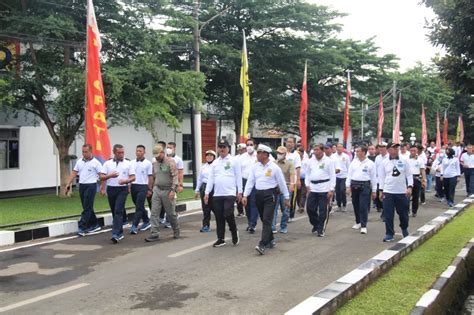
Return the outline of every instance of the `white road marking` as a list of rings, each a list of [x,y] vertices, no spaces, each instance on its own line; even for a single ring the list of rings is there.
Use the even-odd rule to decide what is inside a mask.
[[[207,243],[195,246],[188,249],[183,250],[167,256],[169,258],[176,258],[202,249],[207,248],[210,246],[212,246],[215,241],[211,241],[213,242],[207,242]],[[293,222],[303,219],[305,219],[308,217],[304,216],[300,216],[302,217],[295,218],[294,217]],[[230,241],[230,238],[226,238],[225,241]],[[277,226],[281,225],[278,222]]]
[[[16,250],[26,248],[52,243],[59,242],[72,239],[79,238],[81,237],[77,235],[73,235],[75,236],[72,236],[56,239],[26,245],[0,250],[0,253],[5,252],[13,251]],[[93,233],[95,234],[99,234],[102,233],[109,232],[112,230],[110,229],[105,229],[98,232]]]
[[[0,253],[12,251],[20,249],[32,247],[37,246],[64,241],[73,239],[80,238],[80,236],[74,235],[72,236],[50,240],[45,241],[31,244],[24,245],[11,248],[8,248],[0,250]],[[89,234],[89,236],[104,233],[109,232],[113,229],[105,229]],[[189,216],[202,213],[203,212],[199,210],[199,211],[192,212],[181,215],[178,216],[181,217]]]
[[[0,313],[6,312],[14,309],[34,303],[53,297],[78,289],[83,288],[81,287],[89,286],[89,283],[80,283],[75,285],[61,289],[29,299],[16,303],[5,306],[0,308]]]

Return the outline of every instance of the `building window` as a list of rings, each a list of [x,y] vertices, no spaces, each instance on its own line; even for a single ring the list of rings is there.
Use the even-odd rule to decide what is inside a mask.
[[[188,161],[193,159],[192,144],[192,135],[190,134],[183,134],[182,137],[183,141],[182,148],[182,157],[183,161]]]
[[[0,129],[0,169],[6,169],[19,168],[19,129]]]

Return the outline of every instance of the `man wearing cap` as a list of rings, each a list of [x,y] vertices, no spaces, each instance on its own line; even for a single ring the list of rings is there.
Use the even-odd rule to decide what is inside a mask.
[[[377,187],[377,181],[375,163],[367,157],[368,148],[364,145],[360,145],[355,151],[356,156],[351,163],[349,167],[346,183],[348,193],[352,195],[352,202],[354,210],[356,224],[352,228],[357,230],[360,229],[360,234],[367,234],[367,223],[371,197],[375,200]]]
[[[418,150],[417,146],[413,145],[410,149],[410,157],[408,161],[413,178],[412,201],[412,209],[411,207],[413,217],[417,217],[417,212],[419,207],[420,195],[422,188],[426,185],[425,170],[425,162],[418,154]]]
[[[382,174],[383,168],[383,161],[390,158],[387,152],[387,143],[385,142],[381,142],[381,143],[377,145],[377,146],[379,153],[376,158],[375,161],[376,170],[377,174],[377,197],[375,201],[376,201],[377,212],[382,212],[383,205],[382,200],[383,202],[382,195],[382,191],[380,188],[381,184],[380,183],[381,180],[380,175]]]
[[[320,237],[324,237],[328,219],[329,219],[328,202],[331,202],[334,192],[336,181],[334,162],[331,158],[324,155],[324,144],[318,144],[313,147],[313,156],[309,161],[307,165],[305,183],[308,188],[307,207],[307,211],[310,223],[313,227],[312,232],[316,234]]]
[[[81,202],[83,209],[78,225],[78,236],[84,236],[88,233],[98,232],[101,228],[98,222],[93,208],[97,187],[98,174],[100,173],[102,166],[100,162],[92,155],[92,146],[89,144],[84,144],[82,147],[83,158],[77,161],[67,183],[66,188],[67,192],[71,190],[72,181],[79,175],[79,191]]]
[[[211,192],[214,191],[212,208],[216,218],[216,225],[217,239],[212,247],[221,247],[226,245],[225,238],[225,223],[227,222],[232,235],[232,241],[235,246],[239,244],[239,235],[234,215],[234,204],[236,200],[240,201],[242,194],[242,183],[241,166],[237,157],[233,157],[229,154],[230,150],[230,145],[227,140],[221,139],[218,143],[219,157],[212,163],[206,188],[204,200],[208,205]]]
[[[283,173],[276,163],[270,161],[269,157],[272,151],[270,147],[260,144],[257,149],[257,154],[258,162],[251,170],[244,193],[243,204],[247,204],[247,198],[250,194],[253,188],[255,187],[256,202],[260,217],[262,221],[262,233],[260,242],[256,247],[257,252],[261,255],[265,254],[266,249],[274,247],[272,227],[272,223],[275,211],[275,207],[280,193],[283,194],[285,208],[289,208],[289,194]]]
[[[284,176],[286,184],[290,193],[294,191],[295,183],[295,172],[293,163],[287,160],[286,161],[286,157],[287,149],[280,145],[277,149],[277,159],[276,163],[280,168]],[[276,228],[278,213],[278,209],[280,206],[282,213],[281,218],[280,229],[280,233],[286,234],[288,231],[287,225],[289,216],[289,208],[285,206],[285,198],[284,194],[280,191],[276,204],[272,225],[272,230],[274,234],[276,232]]]
[[[213,191],[210,192],[209,197],[209,202],[206,204],[204,201],[205,192],[209,176],[211,166],[217,156],[216,152],[212,150],[208,150],[205,157],[207,162],[201,166],[201,170],[197,180],[196,190],[195,191],[196,195],[195,196],[196,199],[200,197],[203,212],[203,216],[202,227],[199,231],[205,233],[211,231],[210,226],[210,222],[212,207],[212,201]]]
[[[336,148],[337,152],[334,156],[334,160],[336,161],[335,167],[336,177],[336,185],[335,190],[337,206],[339,211],[346,212],[347,201],[346,192],[346,180],[350,163],[350,158],[348,154],[344,152],[343,144],[338,143]]]
[[[255,141],[252,139],[248,139],[246,142],[246,152],[239,156],[239,162],[241,167],[242,181],[242,189],[244,189],[252,167],[257,163],[257,155],[255,151]],[[255,197],[255,193],[253,190],[248,198],[248,202],[245,208],[248,223],[247,230],[251,234],[255,232],[256,227],[258,219],[258,211],[256,205]]]
[[[151,227],[147,211],[145,209],[145,200],[147,197],[152,195],[152,190],[148,189],[151,180],[153,180],[152,163],[145,158],[145,145],[137,145],[136,150],[136,159],[131,162],[132,166],[135,171],[135,181],[131,185],[130,190],[133,201],[135,205],[135,212],[130,234],[138,234],[138,225],[142,219],[143,223],[140,228],[140,231],[146,231]]]
[[[167,219],[170,223],[174,232],[173,237],[177,240],[180,236],[180,229],[176,212],[176,193],[178,189],[178,172],[175,160],[165,154],[165,149],[160,145],[156,145],[153,149],[153,153],[155,160],[153,163],[153,180],[150,181],[149,185],[149,189],[153,191],[152,199],[151,218],[151,233],[149,237],[145,238],[145,242],[150,242],[159,241],[159,217],[161,208],[163,207],[166,213]]]
[[[113,243],[117,243],[124,238],[123,231],[125,204],[128,193],[128,184],[135,180],[135,172],[129,160],[124,158],[124,147],[118,143],[113,146],[113,151],[114,157],[103,164],[100,175],[101,182],[106,182],[107,189],[101,184],[101,193],[103,194],[107,193],[109,205],[111,209],[113,217],[112,236],[111,240]]]
[[[391,142],[388,146],[389,159],[383,161],[382,164],[380,178],[380,188],[383,192],[383,202],[384,218],[386,231],[383,241],[388,242],[394,241],[394,210],[398,213],[403,236],[404,237],[408,236],[409,210],[409,199],[412,193],[413,183],[413,176],[409,164],[407,160],[399,156],[399,144]]]
[[[290,194],[290,215],[289,222],[291,222],[295,215],[296,201],[296,190],[301,190],[301,182],[297,180],[301,175],[301,168],[302,164],[300,156],[298,152],[296,152],[296,138],[293,136],[289,136],[286,140],[285,145],[287,149],[286,159],[293,163],[295,170],[295,176],[296,188],[294,192]]]

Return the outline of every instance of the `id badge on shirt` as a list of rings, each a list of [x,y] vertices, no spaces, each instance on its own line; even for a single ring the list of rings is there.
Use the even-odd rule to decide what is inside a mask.
[[[271,177],[272,175],[272,171],[273,170],[269,169],[265,172],[265,176],[267,177]]]

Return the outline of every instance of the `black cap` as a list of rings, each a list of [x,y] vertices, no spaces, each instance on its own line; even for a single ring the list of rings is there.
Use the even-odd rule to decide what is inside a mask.
[[[229,142],[225,139],[220,139],[218,142],[218,147],[223,146],[225,146],[230,147],[230,146]]]
[[[389,142],[387,146],[387,148],[393,148],[400,147],[400,144],[398,143]]]

